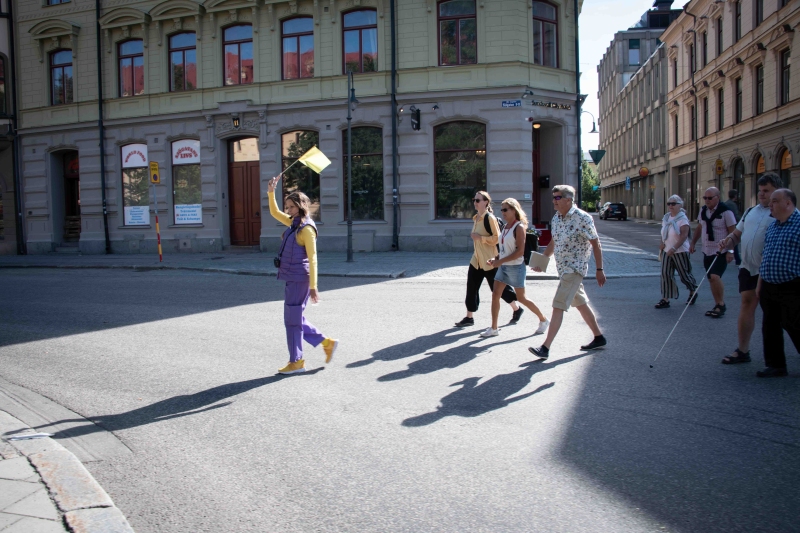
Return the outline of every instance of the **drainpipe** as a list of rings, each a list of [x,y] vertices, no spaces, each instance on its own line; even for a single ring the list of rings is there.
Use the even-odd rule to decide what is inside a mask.
[[[7,0],[8,11],[2,15],[6,20],[9,38],[9,66],[12,80],[11,93],[11,110],[12,144],[12,165],[14,176],[15,217],[17,250],[18,255],[27,255],[27,250],[24,235],[24,207],[22,201],[22,184],[20,164],[21,159],[20,144],[17,132],[17,88],[16,77],[15,28],[13,20],[13,0]]]
[[[392,127],[392,195],[393,217],[392,250],[399,251],[399,207],[398,152],[397,110],[396,89],[397,85],[396,50],[396,43],[395,0],[390,0],[391,49],[391,77]]]
[[[576,101],[577,148],[578,154],[578,174],[576,191],[578,208],[581,208],[582,196],[582,170],[583,159],[581,143],[581,127],[580,123],[582,102],[580,92],[579,40],[578,5],[579,0],[574,0],[575,47]]]
[[[684,12],[693,18],[693,26],[692,30],[693,36],[693,49],[694,63],[691,67],[691,76],[692,90],[694,94],[694,108],[693,135],[695,143],[695,164],[694,179],[692,185],[692,195],[691,204],[693,209],[697,204],[696,195],[699,179],[700,164],[699,157],[699,140],[698,131],[699,113],[697,92],[695,84],[695,73],[697,66],[697,56],[698,54],[696,28],[696,16],[689,12],[685,5]]]
[[[98,125],[100,156],[101,191],[103,214],[103,220],[105,239],[105,250],[106,254],[111,254],[108,224],[108,218],[105,175],[104,119],[103,110],[103,99],[102,44],[100,23],[99,22],[101,10],[101,0],[96,0],[96,38],[97,60],[98,90]]]

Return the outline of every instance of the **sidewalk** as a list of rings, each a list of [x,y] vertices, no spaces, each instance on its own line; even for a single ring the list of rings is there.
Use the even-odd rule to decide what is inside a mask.
[[[257,252],[226,252],[207,254],[167,254],[160,264],[156,255],[131,254],[89,255],[52,253],[43,255],[13,256],[0,256],[0,269],[7,268],[127,269],[136,271],[157,270],[178,270],[258,276],[277,276],[277,269],[273,266],[273,253]],[[319,276],[395,278],[413,278],[466,279],[471,252],[393,252],[354,253],[354,263],[346,263],[346,253],[319,253]],[[659,276],[660,268],[656,255],[605,236],[601,235],[604,254],[604,271],[607,278]],[[558,280],[554,260],[551,261],[546,273],[535,273],[529,270],[527,280]],[[593,279],[594,263],[592,258],[587,279]]]
[[[4,411],[0,411],[0,529],[5,533],[133,533],[133,529],[108,495],[74,455],[54,440],[48,437],[14,440],[8,438],[34,434],[36,431]]]

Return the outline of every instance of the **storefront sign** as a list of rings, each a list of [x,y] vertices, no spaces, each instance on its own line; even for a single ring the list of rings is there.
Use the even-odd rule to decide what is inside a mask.
[[[642,177],[647,177],[649,174],[649,168],[642,166],[639,171],[639,176]]]
[[[717,159],[715,163],[715,170],[717,175],[722,175],[724,172],[724,164],[722,160],[721,159]]]
[[[175,205],[175,224],[202,224],[202,204],[187,204],[185,205]]]
[[[200,164],[200,141],[196,140],[180,140],[172,143],[172,165],[195,164]]]
[[[571,109],[571,105],[565,104],[561,104],[552,102],[538,101],[531,101],[532,106],[538,106],[552,108],[560,109],[569,110]]]
[[[502,107],[505,108],[521,107],[523,105],[522,104],[521,100],[506,100],[502,101]]]
[[[781,159],[781,170],[786,170],[791,168],[792,166],[792,160],[791,153],[789,150],[785,150],[783,155]]]
[[[125,226],[149,225],[150,223],[149,206],[126,206],[124,208]]]
[[[148,156],[147,145],[143,144],[130,144],[122,147],[122,168],[129,168],[148,167]]]
[[[765,172],[765,161],[763,157],[764,156],[759,156],[758,160],[757,161],[757,167],[756,171],[759,175],[760,174]]]

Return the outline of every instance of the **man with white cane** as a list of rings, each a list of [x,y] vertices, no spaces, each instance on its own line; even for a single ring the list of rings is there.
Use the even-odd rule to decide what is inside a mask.
[[[724,297],[724,287],[721,278],[728,264],[734,257],[732,249],[727,250],[724,260],[717,258],[719,242],[735,230],[736,220],[733,212],[720,202],[720,191],[715,187],[706,189],[703,199],[705,203],[698,218],[699,223],[695,230],[690,247],[690,253],[694,253],[697,242],[702,236],[702,249],[704,257],[704,268],[708,273],[709,284],[716,306],[705,315],[714,318],[720,318],[726,313],[726,307]]]

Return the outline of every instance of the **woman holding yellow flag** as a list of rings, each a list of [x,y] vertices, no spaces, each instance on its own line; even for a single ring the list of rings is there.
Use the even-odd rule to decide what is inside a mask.
[[[275,188],[282,174],[269,180],[268,191],[270,214],[287,228],[283,235],[279,255],[274,259],[275,265],[278,269],[278,279],[285,281],[284,319],[290,358],[289,363],[279,370],[279,374],[292,374],[305,372],[302,344],[304,340],[315,347],[322,344],[326,357],[326,363],[330,363],[338,345],[338,341],[325,336],[304,318],[304,312],[309,296],[314,304],[319,301],[317,289],[317,258],[316,247],[317,227],[309,215],[310,200],[304,193],[297,191],[291,193],[284,200],[284,213],[279,209],[275,197]],[[315,147],[298,160],[318,173],[331,162]],[[308,155],[315,149],[318,155],[312,154],[316,159],[309,160]]]

